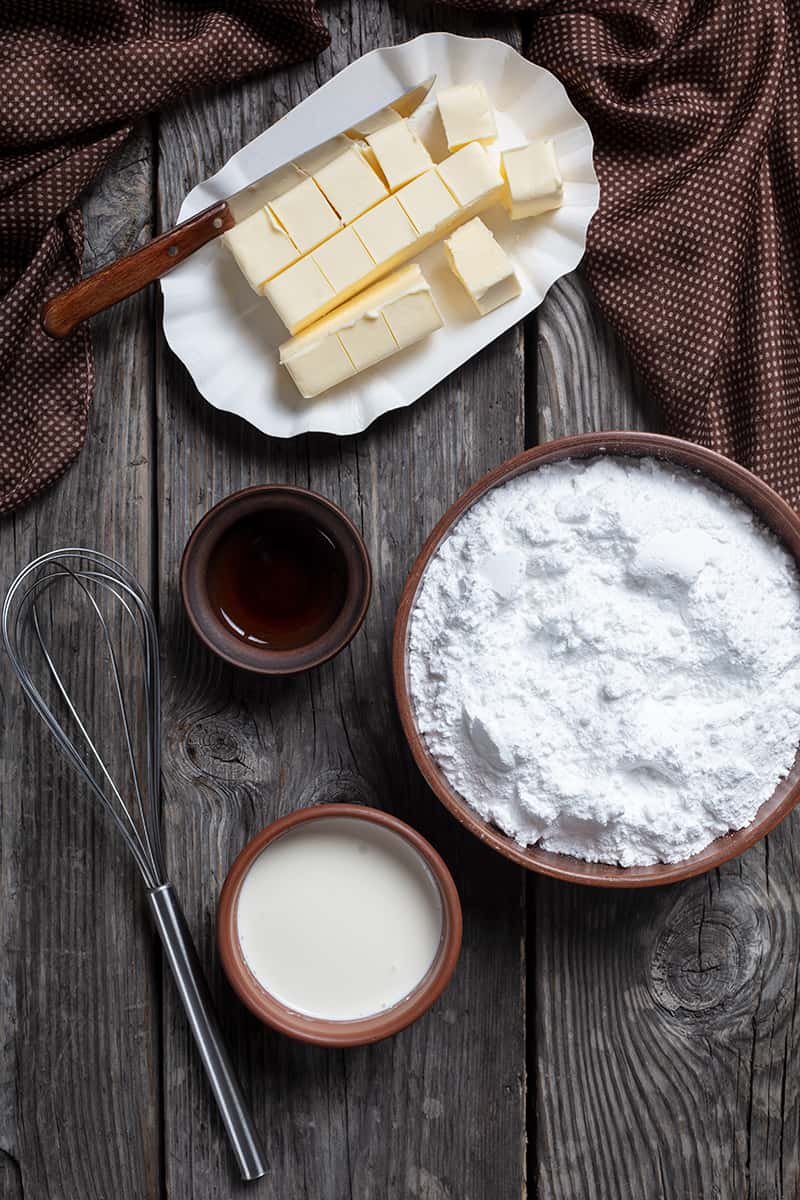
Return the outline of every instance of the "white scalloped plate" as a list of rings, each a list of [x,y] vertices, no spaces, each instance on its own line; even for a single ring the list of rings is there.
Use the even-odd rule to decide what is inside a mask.
[[[194,188],[182,202],[180,221],[247,185],[363,117],[365,108],[377,109],[431,74],[438,76],[433,94],[411,119],[437,161],[447,154],[435,104],[435,88],[481,78],[497,110],[498,150],[538,136],[553,138],[565,184],[562,208],[533,219],[511,222],[500,206],[483,217],[514,261],[523,285],[521,296],[482,318],[474,317],[467,297],[447,267],[441,244],[418,256],[446,323],[431,337],[309,402],[301,399],[289,377],[277,364],[277,347],[288,335],[268,303],[254,295],[219,239],[198,251],[162,280],[165,336],[171,348],[184,362],[201,394],[216,408],[236,413],[267,434],[284,438],[315,430],[347,436],[361,431],[384,412],[409,405],[540,304],[551,284],[578,265],[583,255],[587,229],[600,197],[592,159],[593,140],[587,124],[571,104],[563,86],[549,71],[530,63],[502,42],[432,32],[399,46],[374,50],[353,63],[234,155],[216,175]]]

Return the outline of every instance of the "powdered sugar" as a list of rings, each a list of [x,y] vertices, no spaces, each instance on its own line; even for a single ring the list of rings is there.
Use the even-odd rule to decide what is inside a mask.
[[[626,865],[680,861],[728,830],[746,826],[794,761],[800,730],[800,581],[792,558],[744,504],[697,476],[651,459],[601,457],[540,467],[490,491],[463,516],[427,566],[416,600],[410,628],[410,685],[418,726],[447,779],[477,811],[519,841],[595,861]]]

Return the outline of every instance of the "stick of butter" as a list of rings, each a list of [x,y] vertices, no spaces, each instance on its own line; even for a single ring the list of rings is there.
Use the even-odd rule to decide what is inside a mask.
[[[523,146],[503,151],[501,157],[501,168],[507,184],[506,204],[512,220],[533,216],[560,207],[563,197],[563,183],[552,140],[531,141]]]
[[[251,287],[258,293],[265,283],[300,257],[300,252],[283,228],[267,208],[261,208],[223,234],[223,242],[232,254]]]
[[[433,166],[433,162],[427,150],[407,121],[402,119],[382,126],[367,134],[366,140],[376,156],[378,163],[391,191],[396,190]]]
[[[437,101],[449,149],[451,153],[471,141],[490,142],[497,138],[497,130],[492,106],[483,82],[477,81],[444,89],[437,93]]]
[[[451,269],[464,286],[479,314],[484,315],[520,294],[521,286],[510,259],[486,226],[479,218],[475,218],[455,231],[444,243]]]
[[[376,284],[299,335],[290,339],[280,347],[280,361],[286,367],[304,398],[310,399],[337,383],[382,360],[440,328],[443,323],[427,282],[418,266],[410,265]]]
[[[264,285],[261,293],[272,302],[291,334],[297,334],[371,284],[441,239],[458,226],[501,200],[506,185],[491,157],[480,143],[472,143],[432,169],[454,201],[454,211],[442,222],[435,219],[433,192],[428,195],[431,219],[424,216],[425,200],[416,193],[417,181],[407,187],[413,188],[410,200],[403,189],[387,198],[356,220],[347,230],[354,233],[374,265],[359,278],[344,286],[339,286],[348,269],[343,256],[337,253],[340,241],[345,247],[345,240],[338,236],[329,240],[337,243],[335,247],[324,243],[312,255],[321,276],[330,281],[331,289],[327,292],[319,287],[319,280],[313,271],[306,274],[299,269],[306,260],[302,259]],[[331,261],[335,256],[343,273],[335,276]],[[351,241],[354,261],[365,262]],[[428,226],[426,232],[419,234],[418,226]],[[437,190],[440,203],[446,204]]]

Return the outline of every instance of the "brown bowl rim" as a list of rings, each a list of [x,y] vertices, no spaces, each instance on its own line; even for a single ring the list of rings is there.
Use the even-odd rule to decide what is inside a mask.
[[[202,516],[189,535],[182,555],[179,574],[181,595],[184,609],[195,634],[210,651],[234,667],[269,676],[291,675],[315,668],[330,660],[348,645],[364,623],[372,596],[372,569],[364,539],[349,516],[337,505],[326,497],[303,487],[287,484],[257,484],[234,492],[223,498]],[[248,645],[222,626],[208,601],[203,572],[213,547],[223,532],[238,520],[262,507],[259,501],[266,501],[265,508],[282,498],[294,510],[323,520],[327,532],[334,537],[345,558],[348,577],[347,590],[342,608],[329,629],[316,639],[294,650],[271,651]]]
[[[248,1009],[264,1023],[297,1040],[320,1046],[338,1047],[366,1045],[393,1035],[415,1021],[436,1002],[452,978],[460,953],[463,926],[461,905],[456,885],[445,862],[423,835],[393,814],[360,804],[342,802],[311,806],[297,810],[271,823],[248,841],[231,866],[220,894],[217,915],[217,938],[222,964],[231,986]],[[436,882],[442,902],[443,926],[439,949],[426,975],[406,997],[383,1012],[359,1020],[334,1021],[295,1012],[271,995],[256,979],[248,967],[241,950],[236,927],[237,903],[243,880],[252,863],[268,844],[291,829],[309,821],[342,817],[360,819],[393,831],[403,838],[424,860]]]
[[[415,723],[407,676],[408,621],[423,573],[429,560],[459,517],[480,497],[494,487],[526,471],[563,459],[625,454],[661,459],[700,473],[743,500],[767,527],[772,530],[800,567],[800,519],[790,506],[768,485],[743,466],[710,449],[667,435],[613,430],[561,438],[519,453],[482,477],[450,506],[435,526],[413,564],[402,593],[394,627],[392,661],[395,695],[402,727],[417,766],[437,798],[462,825],[503,856],[531,870],[562,881],[602,887],[637,888],[678,882],[715,868],[744,852],[767,834],[790,812],[800,798],[800,750],[788,775],[777,786],[772,796],[761,805],[749,826],[718,837],[698,854],[676,863],[631,867],[591,862],[534,847],[523,847],[480,817],[448,783],[426,747]]]

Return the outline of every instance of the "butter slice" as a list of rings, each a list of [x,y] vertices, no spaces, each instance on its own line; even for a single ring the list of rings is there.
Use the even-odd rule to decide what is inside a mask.
[[[286,363],[287,368],[304,398],[309,399],[351,377],[356,372],[353,363],[338,336],[334,335],[304,347]]]
[[[418,235],[397,197],[390,196],[356,220],[352,226],[374,262],[378,266],[394,265],[394,261],[401,252],[415,243]]]
[[[512,220],[533,216],[560,207],[563,197],[563,183],[552,140],[540,140],[503,152],[501,158],[501,168],[508,186],[505,202]]]
[[[349,223],[389,195],[386,186],[350,139],[342,136],[333,140],[332,153],[323,159],[319,155],[306,166],[303,159],[297,160],[310,174],[335,211],[345,223]]]
[[[364,138],[389,125],[400,123],[403,119],[396,110],[388,107],[381,110],[352,127],[349,134]]]
[[[375,154],[382,172],[392,193],[434,165],[430,155],[407,121],[402,120],[393,122],[366,135],[366,140]]]
[[[449,150],[454,151],[472,141],[491,142],[498,136],[492,105],[483,83],[477,81],[444,89],[437,94],[437,101],[444,128]]]
[[[296,159],[293,165],[305,175],[312,177],[319,171],[347,150],[352,144],[349,138],[344,134],[338,134],[308,151]]]
[[[223,235],[223,241],[232,254],[251,287],[257,291],[276,274],[298,259],[299,251],[284,230],[266,208],[262,208],[238,223]]]
[[[451,269],[464,286],[479,314],[484,315],[520,294],[521,287],[510,259],[486,226],[479,218],[475,218],[455,231],[444,243]]]
[[[376,174],[380,180],[388,190],[388,185],[387,185],[376,156],[373,150],[365,140],[358,139],[353,143],[359,152],[370,167]]]
[[[268,298],[286,327],[290,329],[299,327],[314,313],[335,297],[335,291],[311,255],[301,259],[267,283],[262,290],[263,295]]]
[[[329,364],[341,362],[337,345],[346,351],[352,365],[351,373],[381,360],[442,326],[442,320],[420,268],[415,265],[409,265],[388,278],[377,283],[280,347],[280,361],[287,368],[304,397],[311,398],[333,385],[326,381],[337,374]]]
[[[420,235],[430,233],[443,225],[458,212],[458,204],[436,171],[432,169],[419,176],[396,193],[396,198]]]
[[[496,192],[498,199],[503,193],[506,186],[498,168],[481,143],[471,142],[441,162],[437,168],[438,173],[459,204],[465,206],[484,198]]]
[[[232,206],[236,220],[241,220],[286,192],[304,179],[303,173],[293,162],[284,165],[257,181],[249,185],[232,199]],[[247,212],[241,212],[244,207]]]
[[[442,326],[443,322],[429,287],[411,289],[394,300],[387,301],[381,312],[400,349],[412,344]]]
[[[357,371],[362,370],[391,355],[398,349],[398,345],[386,322],[384,315],[380,310],[372,310],[351,324],[339,330],[338,336]]]
[[[375,263],[353,228],[347,227],[317,247],[311,256],[335,292],[339,293],[356,284],[375,267]]]
[[[312,178],[306,178],[270,203],[269,208],[302,254],[310,251],[343,226],[341,221]]]

